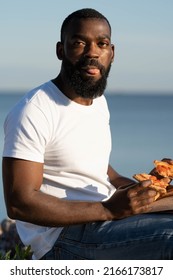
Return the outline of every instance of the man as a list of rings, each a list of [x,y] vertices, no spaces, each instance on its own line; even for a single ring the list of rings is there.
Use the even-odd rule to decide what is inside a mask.
[[[111,28],[107,19],[100,13],[92,9],[82,9],[71,14],[64,21],[61,30],[61,41],[57,43],[57,56],[62,62],[60,73],[56,78],[42,85],[28,93],[9,114],[5,122],[5,140],[3,156],[3,179],[5,196],[8,214],[12,219],[16,219],[17,229],[24,244],[31,245],[33,252],[33,259],[143,259],[173,258],[173,250],[167,251],[168,245],[173,244],[172,238],[173,220],[172,215],[163,215],[159,221],[156,214],[134,215],[153,210],[155,192],[149,188],[151,181],[146,181],[141,184],[136,184],[132,179],[126,178],[117,173],[109,164],[109,158],[111,147],[109,124],[109,114],[105,98],[103,94],[106,87],[106,82],[114,57],[114,46],[111,42]],[[171,220],[171,227],[164,228]]]

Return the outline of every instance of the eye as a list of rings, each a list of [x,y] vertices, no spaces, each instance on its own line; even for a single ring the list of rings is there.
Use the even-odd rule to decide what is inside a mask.
[[[109,42],[105,41],[101,41],[97,44],[102,48],[105,48],[109,46]]]
[[[84,41],[78,40],[73,42],[73,46],[78,47],[82,47],[86,45]]]

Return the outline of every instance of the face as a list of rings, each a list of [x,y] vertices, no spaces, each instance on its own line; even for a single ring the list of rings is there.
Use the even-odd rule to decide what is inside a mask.
[[[66,82],[76,93],[78,95],[84,98],[95,98],[98,96],[102,95],[106,87],[107,79],[111,66],[113,60],[114,52],[114,48],[110,41],[110,30],[108,25],[106,21],[101,19],[86,19],[84,20],[76,20],[70,23],[66,30],[63,43],[60,43],[57,53],[59,58],[62,59],[62,73],[65,78]]]

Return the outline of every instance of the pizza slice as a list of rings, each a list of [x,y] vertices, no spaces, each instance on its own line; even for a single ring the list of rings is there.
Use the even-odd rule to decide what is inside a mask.
[[[170,163],[162,161],[154,160],[154,163],[157,173],[162,176],[166,178],[167,177],[171,179],[173,179],[173,161],[170,161]]]
[[[156,200],[159,198],[163,197],[167,192],[167,190],[166,189],[169,184],[170,180],[171,179],[167,178],[158,179],[156,176],[144,173],[139,173],[141,174],[136,174],[132,177],[135,179],[139,182],[146,180],[151,180],[152,183],[150,187],[151,188],[157,191],[157,193],[155,197],[155,201]]]

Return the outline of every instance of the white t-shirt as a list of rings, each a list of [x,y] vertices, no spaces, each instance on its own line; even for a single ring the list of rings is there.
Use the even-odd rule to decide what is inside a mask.
[[[70,200],[99,201],[103,200],[111,196],[115,189],[110,183],[108,179],[107,172],[111,147],[111,139],[109,121],[109,113],[106,101],[104,96],[94,99],[92,105],[86,106],[74,102],[69,99],[50,81],[49,81],[25,95],[17,105],[11,110],[6,119],[4,125],[5,136],[3,157],[10,157],[44,163],[43,183],[41,187],[42,192],[64,199]],[[38,226],[30,223],[16,221],[18,232],[24,244],[30,245],[34,253],[32,258],[39,259],[47,252],[51,249],[62,229],[63,228]]]

